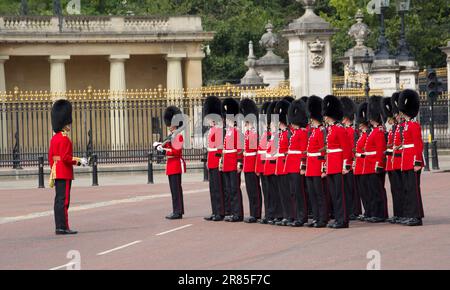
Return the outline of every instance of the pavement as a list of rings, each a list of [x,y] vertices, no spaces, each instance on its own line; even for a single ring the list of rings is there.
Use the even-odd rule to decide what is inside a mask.
[[[170,192],[163,176],[157,176],[154,185],[146,185],[146,175],[139,174],[122,177],[116,176],[101,177],[99,187],[89,187],[89,177],[85,180],[81,177],[74,182],[69,216],[71,227],[79,231],[77,236],[55,236],[52,210],[54,194],[52,189],[12,188],[13,183],[8,184],[11,188],[0,190],[0,269],[178,269],[182,270],[209,269],[253,270],[300,269],[365,269],[374,263],[382,269],[450,269],[450,199],[448,192],[450,185],[450,173],[436,173],[424,173],[422,177],[422,188],[425,213],[424,226],[411,228],[397,225],[352,222],[349,229],[340,230],[280,227],[254,224],[215,222],[205,222],[202,217],[210,213],[208,184],[203,182],[201,173],[185,175],[183,181],[186,213],[183,220],[169,221],[163,217],[171,211]],[[248,209],[246,194],[244,189],[245,213]]]

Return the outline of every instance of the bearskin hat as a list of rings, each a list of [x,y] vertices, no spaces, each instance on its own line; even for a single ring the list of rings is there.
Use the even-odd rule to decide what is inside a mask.
[[[390,97],[386,97],[388,98],[383,98],[382,103],[382,111],[381,111],[384,124],[386,121],[387,123],[388,118],[392,118],[394,114],[393,113],[392,98]]]
[[[235,115],[239,114],[239,102],[232,98],[226,98],[222,103],[222,116],[225,117],[227,116],[225,115],[231,115],[235,116]]]
[[[288,112],[288,119],[289,123],[300,126],[302,128],[306,127],[308,123],[308,119],[306,111],[306,106],[305,102],[300,99],[293,101],[290,106]]]
[[[307,103],[307,110],[309,117],[310,118],[318,121],[321,122],[323,121],[322,109],[322,105],[323,101],[320,97],[316,96],[312,95],[314,96],[309,97]]]
[[[392,111],[394,115],[397,115],[399,113],[398,104],[400,94],[399,92],[395,92],[394,94],[393,92],[391,99]]]
[[[340,101],[336,96],[332,95],[327,95],[324,99],[322,106],[322,112],[323,116],[326,116],[331,118],[335,120],[336,121],[341,121],[344,115],[342,103]]]
[[[255,116],[250,118],[253,118],[245,121],[249,121],[257,123],[257,121],[259,116],[258,109],[256,103],[252,100],[248,98],[243,98],[245,99],[242,99],[239,106],[240,108],[240,113],[245,117],[250,116],[248,115],[252,115]]]
[[[214,96],[208,96],[205,100],[203,107],[203,115],[206,116],[212,114],[221,115],[222,105],[221,101],[218,97]]]
[[[308,96],[304,96],[300,98],[303,102],[304,101],[305,104],[307,104],[308,98]]]
[[[272,101],[274,102],[271,102],[267,109],[267,120],[269,126],[272,121],[271,115],[274,114],[276,114],[275,109],[276,106],[278,102],[276,101]]]
[[[65,126],[72,124],[72,105],[69,101],[65,100],[58,100],[53,104],[51,114],[52,128],[55,133],[59,132],[63,130]]]
[[[286,96],[281,100],[285,100],[289,102],[290,103],[291,103],[296,99],[291,96]]]
[[[341,101],[343,108],[344,117],[350,119],[348,120],[353,121],[355,117],[356,109],[356,105],[353,100],[348,97],[343,97],[342,96]]]
[[[356,121],[357,125],[363,124],[367,125],[368,123],[368,103],[366,102],[362,102],[358,107],[356,115]]]
[[[368,120],[370,121],[374,121],[380,124],[382,124],[382,101],[383,97],[379,96],[373,96],[369,98],[368,107]]]
[[[164,118],[164,122],[167,127],[171,127],[172,125],[172,121],[173,117],[177,115],[182,114],[181,110],[178,107],[174,106],[171,106],[167,107],[164,113],[163,120]],[[182,121],[180,121],[177,127],[181,127],[182,125]]]
[[[261,107],[260,110],[259,114],[261,115],[265,115],[265,119],[264,117],[261,119],[261,116],[259,116],[259,120],[260,119],[264,121],[266,125],[270,123],[270,115],[268,115],[268,109],[271,103],[272,102],[266,101],[268,102],[264,102]]]
[[[288,124],[287,116],[290,104],[288,101],[283,99],[276,104],[274,113],[279,115],[279,122],[281,123]]]
[[[399,111],[411,118],[415,118],[418,115],[420,107],[420,101],[418,93],[415,91],[410,89],[406,89],[400,93],[399,99],[398,106]]]

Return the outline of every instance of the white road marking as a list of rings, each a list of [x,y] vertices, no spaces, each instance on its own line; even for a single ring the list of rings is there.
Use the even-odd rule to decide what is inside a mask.
[[[154,199],[161,198],[171,197],[171,193],[163,193],[165,194],[150,195],[140,196],[129,198],[117,200],[113,200],[88,204],[79,206],[71,207],[70,212],[75,212],[105,207],[129,203],[135,203]],[[0,225],[39,218],[42,217],[52,216],[54,212],[50,211],[38,212],[20,216],[10,217],[4,217],[0,218]],[[201,189],[197,190],[184,191],[184,195],[200,193],[205,192],[209,192],[209,189]]]
[[[69,262],[71,263],[68,263],[64,265],[56,267],[49,269],[50,271],[55,270],[57,270],[65,268],[71,266],[75,264],[74,262]]]
[[[114,248],[97,254],[97,256],[100,256],[105,255],[109,253],[123,249],[131,246],[142,242],[143,241],[139,240],[128,244]]]
[[[188,224],[188,225],[183,226],[170,230],[160,233],[156,234],[156,236],[160,236],[176,231],[192,226],[192,224]]]

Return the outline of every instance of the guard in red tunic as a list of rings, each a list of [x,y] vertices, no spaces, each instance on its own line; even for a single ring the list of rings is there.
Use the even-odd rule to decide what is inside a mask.
[[[261,218],[262,202],[261,190],[259,176],[255,173],[256,166],[256,162],[258,151],[258,134],[257,129],[259,112],[255,102],[248,98],[246,98],[240,101],[240,112],[244,117],[245,128],[244,139],[243,166],[243,170],[245,177],[246,186],[249,202],[250,216],[245,218],[243,222],[250,223],[255,223]]]
[[[215,96],[210,96],[206,98],[203,109],[203,113],[209,126],[207,152],[208,150],[207,161],[207,165],[209,177],[209,186],[212,211],[212,215],[203,218],[208,221],[219,221],[223,220],[225,215],[224,200],[221,172],[219,170],[219,164],[222,156],[223,136],[223,127],[221,115],[221,109],[222,105],[220,99]]]
[[[273,118],[278,117],[275,112],[275,108],[278,102],[274,101],[269,106],[267,110],[267,114],[271,116],[269,121],[270,131],[270,138],[267,145],[266,158],[265,156],[264,174],[267,178],[268,185],[268,201],[269,205],[268,218],[268,224],[275,225],[280,222],[283,218],[283,214],[281,204],[278,182],[278,178],[276,175],[276,167],[277,159],[276,155],[278,151],[278,147],[277,145],[279,137],[278,136],[278,132],[277,123]],[[277,135],[277,138],[274,137]]]
[[[269,186],[268,179],[266,175],[264,175],[264,170],[266,159],[266,155],[268,146],[268,142],[271,137],[270,130],[267,125],[270,123],[270,113],[268,116],[267,111],[269,106],[272,102],[265,102],[262,106],[260,112],[259,120],[259,124],[261,132],[258,144],[258,148],[256,161],[255,170],[256,175],[260,178],[261,182],[261,186],[264,198],[264,212],[265,216],[258,221],[262,224],[267,224],[270,216],[269,195]]]
[[[307,225],[309,227],[322,228],[326,227],[329,218],[328,209],[326,198],[327,187],[326,180],[323,175],[325,172],[325,156],[326,146],[325,142],[326,134],[326,130],[322,125],[323,118],[322,115],[322,99],[316,96],[312,96],[308,98],[307,107],[310,118],[310,130],[308,140],[307,151],[306,172],[305,172],[307,188],[312,207],[313,217],[313,221]]]
[[[348,155],[344,157],[345,162],[344,166],[348,173],[344,175],[344,190],[346,194],[346,204],[348,211],[350,220],[356,220],[359,215],[361,214],[360,207],[357,206],[355,201],[356,199],[355,181],[353,169],[353,164],[355,157],[354,149],[357,138],[357,133],[354,127],[354,122],[356,110],[356,105],[353,100],[347,97],[343,97],[341,100],[343,107],[344,115],[342,123],[346,131],[347,140],[348,140],[351,150],[348,151]]]
[[[364,151],[365,160],[363,173],[367,179],[367,187],[366,189],[369,197],[370,217],[366,219],[367,222],[376,223],[384,222],[388,217],[387,199],[385,187],[385,161],[386,141],[385,132],[382,123],[381,113],[382,105],[382,97],[377,96],[373,96],[369,99],[368,108],[368,118],[371,125],[372,129],[367,138]]]
[[[55,187],[56,196],[54,202],[54,214],[56,229],[55,233],[58,235],[72,235],[78,233],[70,229],[68,218],[68,211],[70,203],[70,199],[71,183],[74,178],[73,169],[73,165],[86,166],[89,162],[84,158],[79,158],[73,157],[73,148],[72,143],[69,137],[72,121],[72,106],[70,102],[65,100],[58,100],[53,105],[51,113],[52,127],[55,134],[51,139],[49,148],[48,159],[51,168],[50,181],[50,188]]]
[[[397,224],[402,222],[405,219],[403,211],[404,199],[406,195],[405,190],[406,187],[403,184],[402,173],[401,169],[402,163],[402,156],[403,152],[402,145],[403,141],[404,119],[398,108],[398,103],[400,94],[395,92],[392,96],[391,103],[394,116],[396,123],[394,132],[393,141],[392,171],[390,171],[390,175],[391,187],[398,194],[396,198],[399,205],[397,209],[397,218],[393,218],[389,220],[389,222]]]
[[[227,98],[222,103],[222,114],[226,121],[226,129],[222,154],[221,165],[224,182],[225,200],[230,200],[230,208],[231,214],[223,219],[228,222],[242,222],[244,214],[243,210],[242,193],[240,187],[241,180],[240,179],[242,168],[242,149],[240,132],[237,128],[237,124],[235,118],[238,113],[239,115],[239,104],[234,98]]]
[[[423,142],[421,132],[421,128],[418,122],[414,120],[418,113],[420,108],[419,96],[416,91],[410,90],[405,90],[400,93],[398,107],[405,120],[402,138],[403,142],[402,146],[403,150],[402,159],[402,172],[403,184],[405,188],[405,194],[403,212],[405,219],[402,224],[409,226],[421,226],[424,215],[421,193],[420,183],[421,171],[424,164],[423,157]]]
[[[334,209],[335,222],[328,225],[328,227],[335,229],[348,228],[349,224],[349,216],[346,204],[346,194],[344,187],[344,175],[350,171],[346,168],[347,161],[346,158],[351,155],[351,149],[345,128],[339,123],[343,117],[343,109],[342,104],[336,96],[329,95],[325,97],[323,104],[323,115],[328,126],[327,131],[327,150],[326,173],[329,191],[332,198],[333,209]]]
[[[277,177],[279,199],[281,202],[283,220],[277,222],[276,225],[285,226],[293,222],[293,197],[290,191],[288,174],[285,170],[286,157],[289,149],[289,141],[291,133],[287,120],[287,115],[290,104],[287,100],[284,99],[279,101],[275,107],[275,114],[278,114],[279,121],[278,124],[279,133],[278,144],[278,149],[276,155],[276,169],[275,174]]]
[[[355,154],[355,160],[353,168],[356,186],[355,191],[355,207],[360,209],[358,210],[362,213],[361,202],[362,202],[365,211],[364,215],[361,215],[357,218],[363,222],[367,217],[370,217],[369,210],[369,200],[367,192],[367,184],[363,174],[364,168],[364,158],[365,160],[364,150],[367,139],[368,134],[370,133],[368,117],[367,113],[368,103],[364,102],[358,106],[357,113],[356,121],[359,131],[358,139],[356,143]]]
[[[384,98],[382,102],[382,111],[383,123],[385,123],[388,131],[387,134],[387,149],[385,153],[386,157],[386,164],[385,169],[387,173],[389,178],[392,197],[393,209],[393,216],[387,220],[394,224],[402,215],[401,211],[402,209],[401,196],[403,195],[403,191],[402,182],[398,180],[397,175],[393,167],[394,159],[394,141],[396,132],[399,125],[396,121],[394,114],[394,109],[392,105],[392,98],[391,97],[387,98]],[[399,93],[394,93],[394,95],[399,95]],[[401,178],[401,174],[399,177]]]
[[[301,100],[299,99],[292,102],[289,108],[288,115],[288,120],[292,127],[292,135],[289,141],[289,148],[285,166],[285,172],[288,174],[290,190],[293,200],[293,210],[291,219],[294,221],[288,225],[295,227],[299,227],[308,222],[308,204],[307,200],[305,176],[306,170],[306,153],[308,142],[308,132],[306,128],[308,121],[306,110],[306,104]]]
[[[163,143],[154,142],[154,146],[156,150],[164,154],[167,158],[166,169],[166,175],[168,176],[170,189],[172,198],[172,204],[173,212],[165,217],[167,219],[171,220],[182,219],[184,212],[184,207],[182,183],[182,174],[186,172],[186,165],[182,156],[183,144],[184,140],[181,132],[183,124],[182,121],[177,122],[174,118],[181,118],[182,113],[180,109],[174,106],[170,106],[165,110],[163,118],[165,124],[169,129],[169,135]]]

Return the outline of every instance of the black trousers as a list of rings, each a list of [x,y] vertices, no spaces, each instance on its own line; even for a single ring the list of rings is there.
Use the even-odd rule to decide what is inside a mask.
[[[360,190],[358,186],[358,180],[360,177],[360,175],[353,175],[353,209],[352,211],[355,216],[358,216],[362,214],[362,210],[361,201]]]
[[[344,189],[346,200],[346,206],[348,213],[348,215],[359,215],[359,214],[355,212],[354,197],[355,197],[354,178],[353,171],[351,171],[345,175],[343,175],[344,179]]]
[[[422,201],[420,184],[421,176],[421,171],[415,173],[413,169],[408,171],[402,171],[402,178],[403,184],[405,188],[405,194],[403,202],[403,209],[404,217],[411,218],[423,218],[424,216],[423,204]]]
[[[290,190],[293,202],[293,212],[291,218],[299,221],[305,223],[308,221],[308,200],[306,191],[305,176],[300,174],[293,173],[288,175],[289,179]]]
[[[224,190],[226,194],[229,198],[230,210],[231,215],[242,217],[244,216],[243,210],[242,193],[240,187],[240,174],[236,171],[232,171],[230,172],[223,172],[224,182]]]
[[[402,178],[402,174],[401,170],[396,170],[394,171],[389,171],[388,174],[390,185],[392,197],[393,207],[393,215],[396,217],[404,217],[403,208],[403,201],[405,197],[405,188],[403,185]]]
[[[225,215],[224,202],[223,188],[222,183],[222,175],[219,169],[209,169],[209,186],[211,202],[212,212],[213,215],[218,215],[223,216]]]
[[[71,185],[72,181],[70,180],[57,179],[55,182],[55,191],[56,193],[54,203],[54,213],[55,225],[57,230],[69,230],[68,211],[70,204],[70,197]]]
[[[371,216],[379,218],[388,218],[387,197],[385,187],[385,173],[367,174],[368,184],[368,188],[367,188],[369,200],[369,206],[371,209]]]
[[[349,220],[348,212],[346,205],[346,193],[344,189],[344,178],[342,174],[333,174],[327,176],[328,186],[330,194],[332,199],[332,203],[334,212],[335,221],[339,224],[347,224]]]
[[[281,201],[282,215],[283,218],[290,219],[293,214],[293,202],[292,195],[290,190],[289,179],[288,175],[278,175],[277,178],[278,186],[278,190],[279,200]]]
[[[262,174],[260,176],[262,192],[264,197],[264,216],[267,218],[269,218],[270,211],[269,206],[270,208],[269,201],[269,188],[268,177]]]
[[[281,202],[278,191],[279,191],[278,182],[278,176],[274,175],[269,175],[268,177],[267,175],[268,189],[268,194],[269,214],[267,217],[270,219],[278,218],[282,218],[283,216]]]
[[[260,182],[259,178],[256,174],[256,173],[251,172],[253,173],[244,173],[245,177],[246,187],[247,192],[249,201],[250,216],[254,217],[258,219],[261,218],[262,204],[262,200]]]
[[[183,215],[184,213],[184,202],[183,198],[182,179],[181,174],[174,174],[176,175],[172,175],[168,176],[169,180],[169,184],[171,192],[172,197],[172,201],[173,213]]]
[[[364,216],[368,217],[372,217],[373,215],[374,214],[370,211],[372,210],[370,206],[370,195],[368,190],[369,186],[369,176],[367,175],[358,175],[357,178],[357,184],[358,192],[361,198],[362,204],[364,208]]]
[[[327,223],[329,218],[328,208],[326,198],[326,193],[327,189],[326,186],[326,180],[320,177],[306,177],[306,183],[310,201],[311,199],[311,203],[313,215],[313,219],[318,222]]]

